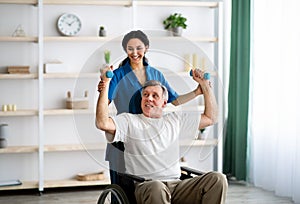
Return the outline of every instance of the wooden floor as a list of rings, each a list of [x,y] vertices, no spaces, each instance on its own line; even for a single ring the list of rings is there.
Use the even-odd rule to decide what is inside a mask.
[[[21,195],[16,194],[16,192],[6,192],[11,195],[4,195],[3,192],[0,192],[0,203],[3,204],[68,204],[97,204],[97,199],[102,189],[94,187],[92,188],[86,188],[79,190],[78,188],[72,189],[64,189],[46,190],[40,197],[37,192],[25,192]],[[289,199],[275,196],[272,192],[265,191],[261,189],[250,186],[252,185],[248,185],[237,183],[233,183],[229,185],[227,197],[227,204],[241,204],[245,203],[254,204],[287,204],[294,203]]]

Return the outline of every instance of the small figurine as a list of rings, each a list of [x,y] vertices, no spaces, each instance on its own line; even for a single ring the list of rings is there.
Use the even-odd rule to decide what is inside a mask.
[[[21,24],[19,25],[18,26],[12,35],[14,37],[25,37],[26,35],[24,30],[23,29]]]

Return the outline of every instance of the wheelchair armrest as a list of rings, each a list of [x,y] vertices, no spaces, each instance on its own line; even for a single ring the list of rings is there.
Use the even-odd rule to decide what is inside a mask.
[[[125,177],[126,177],[132,180],[137,182],[141,182],[148,181],[148,180],[142,177],[137,176],[135,175],[124,173],[125,174],[120,174],[123,175]]]
[[[199,176],[200,175],[206,174],[205,173],[195,169],[184,166],[181,166],[181,171],[183,171],[187,173],[187,175],[191,176],[190,175],[192,174],[197,175]]]

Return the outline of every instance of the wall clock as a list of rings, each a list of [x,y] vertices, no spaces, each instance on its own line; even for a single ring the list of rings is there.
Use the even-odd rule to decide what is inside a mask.
[[[79,17],[73,14],[67,13],[65,13],[58,18],[57,22],[57,26],[58,30],[62,35],[69,36],[73,36],[77,34],[81,29],[81,27],[82,25],[80,20]]]

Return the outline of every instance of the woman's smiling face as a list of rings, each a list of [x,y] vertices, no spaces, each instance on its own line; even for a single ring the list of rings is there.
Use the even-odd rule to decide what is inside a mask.
[[[146,47],[142,41],[137,38],[133,38],[128,41],[126,51],[131,62],[131,63],[135,64],[139,64],[144,62],[142,60],[148,48],[149,47]]]

